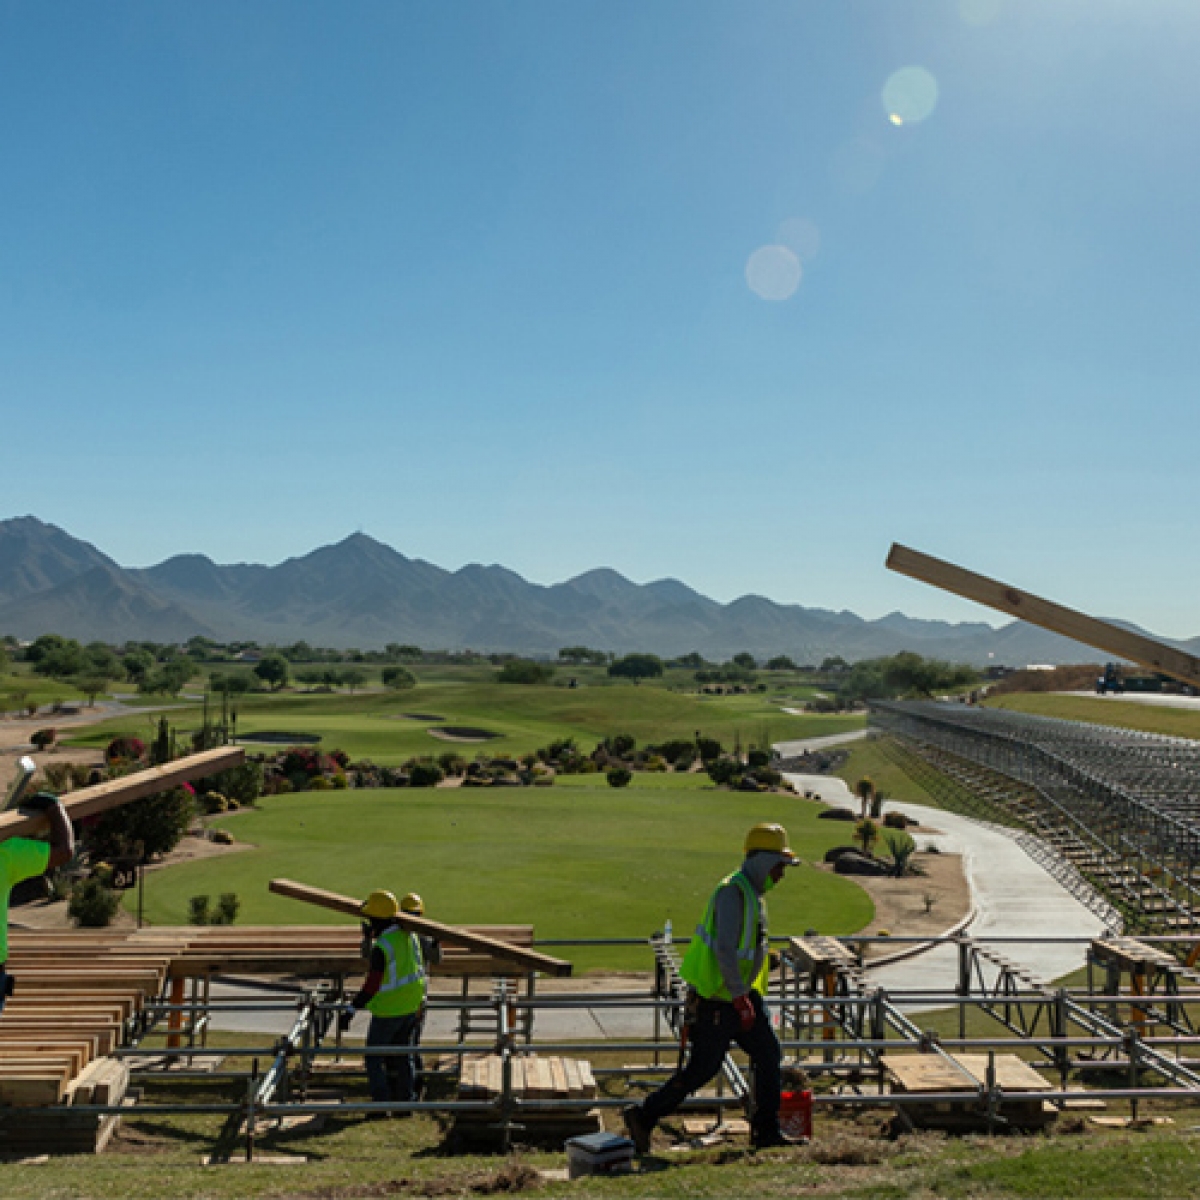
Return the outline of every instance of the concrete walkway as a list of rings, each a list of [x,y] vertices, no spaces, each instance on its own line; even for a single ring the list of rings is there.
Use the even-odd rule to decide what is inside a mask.
[[[1012,937],[1082,939],[1075,942],[997,945],[997,949],[1009,959],[1024,966],[1042,980],[1051,981],[1084,965],[1087,940],[1104,931],[1101,920],[1072,896],[1007,835],[963,816],[932,807],[897,802],[894,806],[939,833],[917,835],[918,845],[934,844],[944,852],[961,854],[976,913],[966,931],[977,940]],[[944,947],[868,971],[871,978],[890,991],[952,990],[957,979],[957,956],[953,947]],[[830,804],[857,809],[859,802],[842,779],[828,775],[787,775],[801,793],[808,792]]]

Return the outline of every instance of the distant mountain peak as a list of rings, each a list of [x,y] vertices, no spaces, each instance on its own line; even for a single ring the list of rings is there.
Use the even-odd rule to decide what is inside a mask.
[[[853,661],[909,650],[948,660],[1023,666],[1030,662],[1093,661],[1096,652],[1017,621],[996,630],[983,622],[961,623],[912,619],[897,611],[870,622],[852,613],[781,604],[751,593],[724,605],[669,577],[640,585],[605,565],[547,587],[531,583],[504,565],[472,563],[453,572],[405,555],[361,530],[273,566],[254,564],[220,565],[204,554],[182,553],[146,569],[124,569],[93,546],[31,515],[0,521],[0,632],[32,637],[51,632],[90,641],[183,641],[197,633],[225,641],[246,640],[283,645],[302,640],[318,646],[374,648],[393,642],[418,644],[428,649],[466,649],[552,656],[563,646],[582,645],[618,653],[640,650],[671,657],[694,651],[719,661],[743,650],[762,658],[785,653],[798,662],[815,662],[834,654]]]

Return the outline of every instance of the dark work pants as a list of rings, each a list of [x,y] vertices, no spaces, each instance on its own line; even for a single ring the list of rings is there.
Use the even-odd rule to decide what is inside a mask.
[[[415,1099],[413,1055],[399,1055],[381,1056],[367,1053],[366,1068],[372,1101],[411,1101]],[[419,1012],[396,1017],[372,1016],[367,1037],[367,1047],[412,1045],[416,1043],[420,1020]]]
[[[781,1085],[781,1049],[762,1000],[756,993],[751,993],[757,1019],[749,1031],[742,1031],[739,1017],[731,1002],[716,1000],[700,1000],[695,1021],[690,1028],[687,1063],[640,1105],[641,1112],[650,1127],[677,1109],[687,1097],[707,1084],[717,1074],[732,1043],[737,1045],[749,1056],[754,1076],[752,1135],[755,1140],[777,1135]]]

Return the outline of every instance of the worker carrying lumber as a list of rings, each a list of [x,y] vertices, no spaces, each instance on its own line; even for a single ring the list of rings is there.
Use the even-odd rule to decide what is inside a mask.
[[[50,843],[38,839],[14,837],[0,842],[0,1012],[15,986],[13,977],[7,973],[8,947],[7,935],[10,892],[16,884],[68,863],[74,855],[74,837],[71,823],[57,796],[48,792],[38,792],[33,796],[22,800],[19,807],[25,811],[45,813],[50,823]]]
[[[372,939],[368,974],[361,989],[340,1015],[340,1026],[347,1029],[356,1012],[365,1009],[371,1014],[366,1047],[409,1046],[418,1044],[426,993],[425,956],[419,936],[406,930],[396,921],[401,910],[393,892],[375,889],[361,906],[360,913],[368,920]],[[410,1102],[416,1099],[416,1066],[411,1055],[374,1055],[366,1054],[366,1067],[372,1101]]]
[[[785,868],[801,862],[788,845],[787,832],[780,824],[756,824],[746,835],[742,867],[721,881],[711,897],[682,962],[681,973],[689,987],[684,1016],[688,1047],[686,1064],[641,1104],[625,1108],[623,1115],[626,1128],[639,1154],[649,1153],[652,1132],[659,1121],[676,1110],[687,1097],[707,1084],[719,1071],[733,1042],[749,1056],[753,1072],[752,1145],[758,1148],[790,1144],[780,1129],[781,1050],[764,1001],[770,968],[764,895],[782,878]]]
[[[423,934],[418,936],[423,961],[426,969],[441,962],[441,944],[436,938]],[[424,918],[425,910],[421,895],[411,891],[400,900],[400,911]],[[414,1078],[414,1087],[418,1098],[425,1099],[426,1083],[423,1055],[418,1054],[413,1056]],[[419,1045],[422,1041],[428,1008],[427,1003],[423,1003],[419,1012],[417,1025],[412,1040],[413,1044]]]

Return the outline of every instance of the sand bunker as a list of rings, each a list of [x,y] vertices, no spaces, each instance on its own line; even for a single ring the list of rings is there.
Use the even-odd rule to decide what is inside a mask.
[[[430,735],[445,741],[473,743],[484,742],[504,736],[502,734],[487,730],[473,727],[444,726],[439,728],[432,728],[428,730]]]

